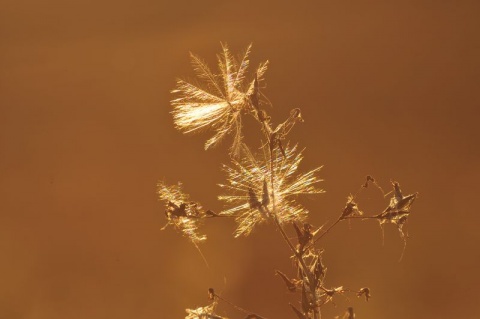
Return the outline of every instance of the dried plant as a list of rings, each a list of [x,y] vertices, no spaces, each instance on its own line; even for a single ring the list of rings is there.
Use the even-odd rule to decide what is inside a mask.
[[[230,148],[231,164],[222,166],[227,176],[226,183],[219,185],[224,192],[219,198],[227,207],[217,214],[190,200],[188,195],[182,192],[180,184],[169,186],[163,182],[158,182],[158,195],[165,204],[166,226],[171,225],[196,245],[206,240],[206,236],[199,233],[200,224],[208,218],[221,217],[233,217],[238,224],[233,236],[249,235],[260,222],[272,222],[290,248],[296,276],[291,277],[279,270],[274,271],[281,279],[288,291],[298,296],[298,303],[290,303],[292,318],[307,319],[321,319],[321,309],[339,296],[352,293],[368,301],[371,297],[370,288],[350,289],[342,285],[331,287],[325,285],[327,269],[323,261],[323,250],[316,247],[317,243],[339,223],[346,220],[377,220],[381,226],[387,223],[396,225],[405,244],[408,237],[403,228],[410,213],[412,205],[418,194],[403,195],[398,182],[392,182],[393,195],[387,208],[379,214],[368,214],[360,210],[357,200],[358,194],[372,184],[385,194],[374,178],[368,175],[356,194],[347,196],[347,202],[336,220],[327,227],[322,226],[315,229],[308,222],[309,211],[296,201],[299,195],[313,195],[323,193],[317,184],[322,181],[318,176],[321,166],[303,173],[298,169],[304,153],[296,146],[291,146],[285,139],[296,123],[303,122],[300,109],[294,108],[285,121],[273,127],[271,118],[263,108],[268,100],[263,94],[260,85],[269,62],[261,63],[248,79],[247,70],[249,66],[250,45],[238,59],[233,57],[227,45],[222,44],[222,52],[218,57],[219,73],[213,73],[203,60],[191,53],[192,63],[197,76],[198,82],[177,80],[177,88],[172,92],[178,96],[172,102],[174,123],[177,128],[187,134],[209,129],[214,131],[214,135],[206,141],[205,149],[215,146],[227,135],[233,134],[233,142]],[[220,302],[230,305],[247,319],[266,318],[246,310],[217,295],[211,287],[208,291],[210,305],[188,310],[185,319],[218,319],[225,318],[215,313],[216,306]],[[260,124],[260,154],[253,154],[243,141],[242,128],[242,118],[249,115]],[[345,314],[335,317],[353,319],[355,315],[353,308],[349,307]],[[296,237],[296,243],[287,235],[286,227],[292,227]]]
[[[187,315],[184,319],[226,319],[228,318],[221,317],[214,314],[214,311],[217,303],[215,302],[210,303],[212,304],[203,307],[199,307],[195,309],[186,309]]]
[[[245,84],[246,74],[249,64],[250,45],[240,59],[235,59],[226,45],[222,44],[222,53],[218,57],[219,74],[213,73],[203,60],[191,53],[191,60],[197,76],[204,83],[191,83],[181,79],[177,80],[177,88],[171,92],[180,96],[172,101],[174,121],[177,128],[187,133],[195,132],[205,129],[214,128],[215,134],[205,143],[205,149],[215,146],[230,132],[234,135],[231,150],[232,155],[238,155],[242,139],[242,129],[241,114],[249,109],[249,96],[252,95],[263,75],[267,69],[268,61],[260,64],[255,73],[255,77],[247,84]]]

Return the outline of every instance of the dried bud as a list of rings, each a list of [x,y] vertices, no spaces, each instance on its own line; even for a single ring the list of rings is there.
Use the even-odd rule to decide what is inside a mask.
[[[166,214],[169,216],[181,217],[181,216],[185,217],[187,216],[186,211],[186,205],[185,203],[181,203],[180,206],[179,206],[174,203],[170,201],[167,204]]]
[[[343,293],[344,291],[343,285],[339,287],[334,288],[327,290],[325,290],[325,294],[330,297],[332,297],[336,294],[339,293]]]
[[[209,288],[208,291],[208,296],[210,300],[214,300],[215,298],[215,293],[213,288]]]
[[[370,289],[366,287],[362,288],[357,292],[357,297],[362,297],[360,296],[364,295],[367,302],[368,302],[368,301],[371,297],[370,293]]]
[[[301,115],[301,110],[298,108],[292,109],[290,115],[292,120],[300,122],[304,122],[304,121]]]
[[[296,223],[293,223],[294,228],[297,234],[297,236],[299,247],[299,252],[302,253],[304,248],[309,242],[313,237],[312,233],[311,232],[311,225],[305,222],[301,231]]]
[[[249,204],[251,209],[259,208],[261,205],[261,203],[255,193],[253,189],[252,188],[248,188],[249,200]]]
[[[372,176],[368,175],[367,174],[365,184],[361,187],[367,188],[369,183],[370,182],[375,183],[375,179]]]
[[[351,195],[347,198],[347,202],[345,207],[342,213],[341,219],[343,219],[353,216],[363,215],[363,212],[360,210],[359,209],[357,204],[354,200],[353,196]]]
[[[213,217],[217,217],[220,216],[216,213],[210,210],[207,210],[205,213],[206,216]]]

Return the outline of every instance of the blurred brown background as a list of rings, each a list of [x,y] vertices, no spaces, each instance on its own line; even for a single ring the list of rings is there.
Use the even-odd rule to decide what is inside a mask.
[[[420,192],[408,225],[410,238],[403,262],[397,263],[403,246],[394,227],[386,227],[384,247],[378,225],[372,222],[340,224],[323,243],[328,274],[327,286],[371,287],[373,298],[367,303],[355,297],[336,299],[337,306],[325,307],[325,319],[342,314],[347,306],[355,307],[358,318],[478,318],[480,276],[478,182],[480,178],[478,118],[480,67],[480,4],[476,1],[307,1],[295,5],[290,1],[118,1],[2,0],[0,18],[0,318],[184,318],[184,308],[207,304],[206,288],[213,286],[227,299],[270,318],[293,318],[287,302],[296,302],[274,275],[274,268],[292,274],[288,250],[271,225],[258,228],[251,237],[232,240],[233,222],[213,221],[204,227],[210,239],[201,247],[211,266],[206,268],[194,247],[171,229],[159,231],[164,224],[163,206],[155,195],[156,180],[183,181],[186,191],[209,208],[221,210],[216,183],[224,181],[219,165],[228,161],[224,146],[204,153],[203,142],[211,135],[185,136],[173,129],[169,103],[176,76],[193,76],[187,52],[193,51],[212,64],[223,40],[236,52],[254,42],[253,64],[270,59],[266,91],[275,108],[270,111],[277,123],[285,118],[292,107],[301,107],[306,121],[294,129],[291,138],[307,148],[303,169],[325,164],[321,174],[327,194],[304,200],[315,226],[334,219],[344,206],[346,196],[357,189],[369,173],[387,188],[391,178],[399,181],[405,193]],[[388,204],[374,188],[359,197],[360,206],[373,212]],[[244,317],[226,306],[219,310],[233,319]]]

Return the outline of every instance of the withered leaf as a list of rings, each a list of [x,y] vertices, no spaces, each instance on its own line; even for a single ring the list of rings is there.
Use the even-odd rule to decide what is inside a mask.
[[[290,292],[295,292],[296,290],[296,286],[293,281],[288,278],[284,273],[278,270],[275,270],[276,274],[280,276],[283,280],[285,283],[287,287]]]
[[[303,234],[302,233],[298,226],[294,221],[293,223],[292,223],[297,235],[298,240],[300,243],[300,238],[301,238]]]

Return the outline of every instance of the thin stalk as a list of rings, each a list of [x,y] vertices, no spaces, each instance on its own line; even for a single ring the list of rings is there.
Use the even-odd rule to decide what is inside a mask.
[[[349,216],[351,217],[347,217],[344,219],[380,219],[376,216]]]
[[[322,238],[327,234],[329,233],[331,229],[339,223],[339,222],[344,219],[340,217],[331,225],[317,238],[311,243],[307,246],[306,245],[306,249],[308,249],[312,247],[318,241]],[[319,288],[321,288],[326,291],[326,290],[321,287]]]
[[[284,240],[287,244],[292,252],[298,260],[304,273],[307,277],[310,286],[310,290],[313,295],[314,303],[315,307],[313,312],[314,316],[314,319],[320,319],[321,315],[318,308],[317,303],[316,289],[314,279],[309,269],[306,265],[301,254],[297,250],[292,243],[288,237],[279,220],[278,221],[276,206],[275,189],[274,156],[274,149],[272,137],[272,130],[270,126],[267,122],[258,120],[258,117],[255,117],[260,123],[263,127],[263,131],[266,136],[269,143],[270,159],[270,177],[272,204],[272,212],[269,213],[273,216],[273,218],[276,226]],[[324,290],[326,288],[321,287],[319,287]]]
[[[351,216],[349,217],[340,217],[330,226],[318,237],[317,237],[309,247],[310,247],[325,236],[325,235],[329,233],[332,228],[337,225],[340,221],[350,219],[378,219],[378,217],[376,216]]]
[[[268,319],[255,313],[249,311],[236,305],[225,299],[215,293],[214,296],[219,300],[228,304],[235,309],[248,315],[254,315],[259,319]]]
[[[327,234],[328,234],[331,229],[339,223],[342,219],[340,216],[335,222],[331,225],[318,237],[314,240],[312,245],[314,244],[321,239]]]

